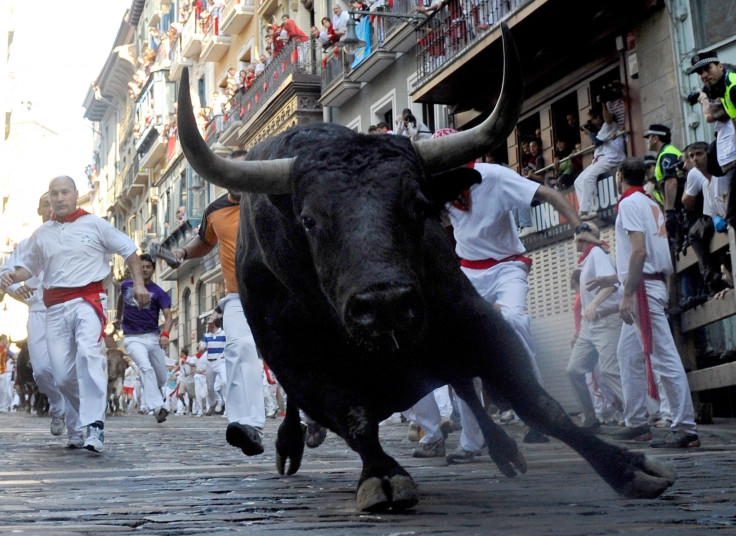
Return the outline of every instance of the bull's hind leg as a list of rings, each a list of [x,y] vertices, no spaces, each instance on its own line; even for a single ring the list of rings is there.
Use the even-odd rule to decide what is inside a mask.
[[[492,420],[481,403],[474,388],[472,379],[454,382],[452,386],[456,394],[467,403],[478,423],[488,447],[490,456],[501,472],[508,477],[515,477],[517,473],[514,467],[522,473],[526,473],[527,467],[526,461],[517,446],[516,442],[507,435],[505,431]]]
[[[473,334],[482,338],[476,340],[476,348],[487,348],[487,360],[483,361],[484,370],[482,376],[495,392],[508,401],[519,416],[530,426],[567,444],[585,458],[607,483],[620,493],[633,498],[655,498],[674,483],[675,476],[667,467],[652,458],[606,443],[574,424],[561,407],[539,384],[535,378],[530,359],[526,354],[520,341],[510,326],[503,322],[486,322],[476,326],[480,331]]]

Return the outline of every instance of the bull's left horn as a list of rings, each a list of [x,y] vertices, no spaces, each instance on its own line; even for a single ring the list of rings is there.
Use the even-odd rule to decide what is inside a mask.
[[[289,179],[294,159],[285,159],[250,161],[233,161],[215,154],[201,136],[194,117],[190,93],[188,68],[184,68],[181,78],[178,99],[178,110],[177,117],[179,137],[183,151],[190,165],[201,177],[221,187],[236,191],[273,194],[283,194],[290,193]]]
[[[499,146],[510,134],[516,126],[523,102],[523,78],[520,60],[509,28],[506,23],[501,23],[504,58],[504,74],[499,98],[490,116],[474,128],[453,135],[427,140],[414,141],[414,147],[429,173],[436,173],[464,165]]]

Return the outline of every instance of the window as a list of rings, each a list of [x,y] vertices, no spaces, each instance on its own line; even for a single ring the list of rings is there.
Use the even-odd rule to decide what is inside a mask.
[[[709,48],[718,43],[731,39],[733,36],[733,21],[736,20],[736,3],[732,2],[725,2],[722,0],[698,0],[690,2],[693,16],[693,23],[697,42],[701,45],[697,49],[702,49]]]

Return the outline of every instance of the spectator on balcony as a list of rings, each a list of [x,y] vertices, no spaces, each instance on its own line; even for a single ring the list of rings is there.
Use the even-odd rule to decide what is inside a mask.
[[[177,210],[177,222],[182,223],[188,219],[187,217],[186,208],[185,206],[180,206]]]
[[[582,161],[580,156],[572,157],[570,156],[573,152],[572,148],[566,138],[560,138],[555,141],[555,150],[553,162],[555,176],[547,180],[547,185],[552,187],[559,191],[567,190],[573,183],[575,179],[582,169]]]
[[[722,263],[718,255],[713,255],[708,253],[709,244],[715,232],[727,232],[727,224],[725,219],[727,210],[728,186],[728,177],[718,177],[711,174],[708,169],[708,144],[704,142],[695,142],[686,147],[686,152],[694,167],[689,170],[684,193],[682,197],[682,203],[685,209],[691,211],[696,210],[698,194],[702,193],[703,201],[701,213],[690,228],[688,232],[688,241],[697,255],[700,271],[707,286],[708,295],[713,296],[726,287],[721,275],[720,267]]]
[[[299,28],[295,21],[285,14],[281,18],[282,20],[281,31],[278,39],[285,43],[293,39],[297,42],[307,42],[309,39],[307,35]]]
[[[339,36],[335,33],[332,21],[327,17],[323,17],[321,20],[322,30],[318,30],[318,34],[317,38],[324,51],[339,41]]]
[[[597,212],[593,210],[593,204],[597,189],[596,185],[599,176],[614,174],[617,166],[626,157],[624,137],[619,135],[620,128],[614,115],[604,106],[590,109],[588,113],[589,120],[583,128],[590,136],[595,147],[593,162],[583,170],[574,183],[579,205],[579,215],[584,220],[590,220],[597,217]]]
[[[529,139],[529,145],[530,159],[521,171],[523,176],[541,184],[544,184],[544,178],[542,174],[537,172],[545,167],[545,161],[542,152],[542,141],[536,137]]]
[[[347,30],[347,23],[349,18],[349,14],[343,11],[341,6],[339,4],[335,3],[333,7],[333,11],[334,15],[332,20],[332,24],[333,30],[335,34],[339,40],[344,40]]]
[[[378,134],[376,125],[370,125],[367,132],[369,134]]]
[[[192,6],[190,0],[183,0],[179,8],[179,23],[183,25],[188,21],[190,14],[192,10]]]
[[[261,54],[260,58],[254,69],[254,78],[258,76],[263,73],[265,69],[267,64],[269,63],[269,59],[267,55]]]
[[[430,139],[432,136],[432,132],[423,122],[418,120],[413,114],[411,109],[407,108],[402,111],[402,117],[396,119],[396,125],[395,134],[409,137],[414,141],[425,139]]]
[[[390,125],[386,122],[381,122],[377,123],[376,128],[376,134],[394,134],[394,132],[390,129]]]

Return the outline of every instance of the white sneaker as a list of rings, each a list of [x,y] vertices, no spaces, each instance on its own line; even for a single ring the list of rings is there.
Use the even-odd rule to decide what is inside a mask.
[[[62,435],[66,427],[65,422],[65,418],[62,414],[62,416],[52,416],[50,427],[50,433],[55,436],[59,436]]]
[[[104,449],[104,430],[95,425],[89,425],[87,428],[87,439],[84,441],[83,448],[93,452],[101,453]]]
[[[78,437],[70,437],[66,445],[66,448],[71,449],[80,449],[84,446],[84,441],[82,437],[80,436]]]

